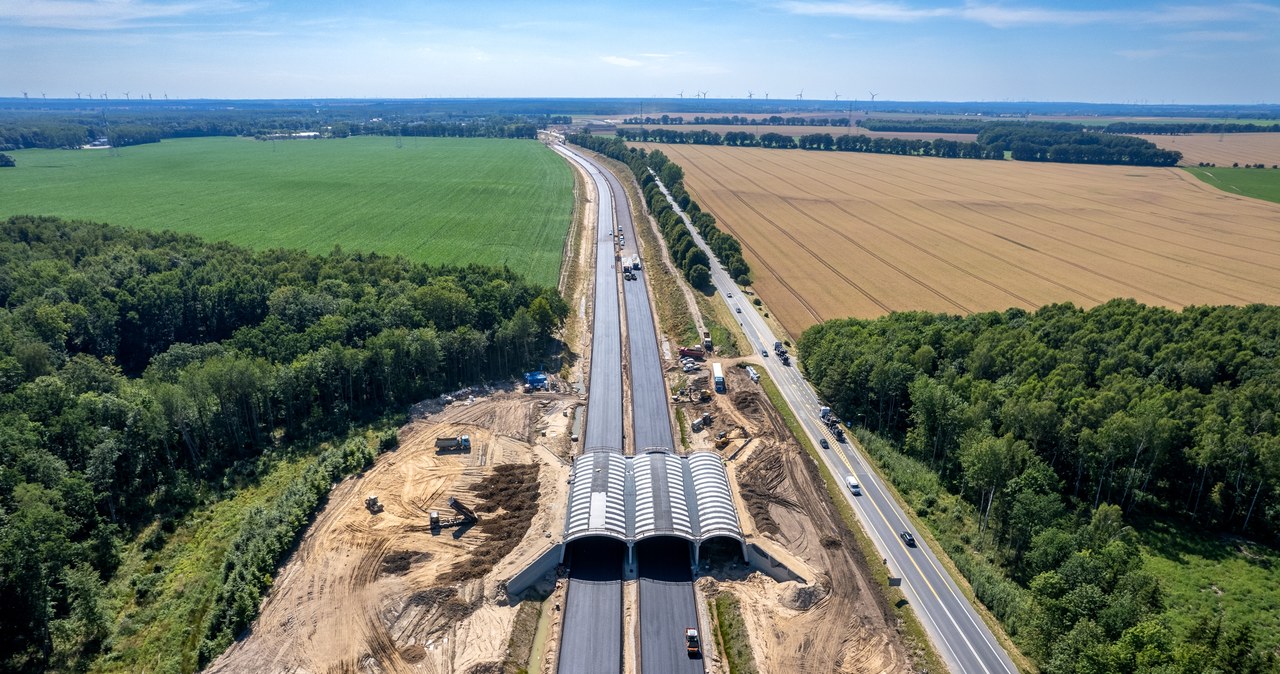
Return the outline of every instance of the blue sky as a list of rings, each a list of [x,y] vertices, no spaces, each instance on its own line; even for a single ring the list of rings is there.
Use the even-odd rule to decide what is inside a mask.
[[[803,89],[806,99],[865,98],[874,90],[880,100],[1006,100],[1177,103],[1277,103],[1280,95],[1280,0],[1255,1],[941,0],[700,0],[611,3],[384,0],[373,2],[238,0],[0,0],[0,96],[40,95],[74,98],[75,92],[206,98],[414,97],[672,97],[707,89],[709,98],[761,97],[792,98]]]

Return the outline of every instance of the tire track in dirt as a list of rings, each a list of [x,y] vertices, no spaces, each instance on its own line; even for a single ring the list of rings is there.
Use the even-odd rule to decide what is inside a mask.
[[[977,281],[1012,297],[1032,309],[1037,308],[1039,304],[997,283],[979,275],[919,245],[905,237],[856,214],[838,201],[829,200],[798,185],[775,173],[765,170],[758,165],[757,169],[809,196],[816,200],[821,200],[853,219],[894,238],[902,242],[912,249],[936,260]],[[840,238],[880,259],[878,255],[872,253],[845,232],[816,217],[808,216],[818,225]],[[800,212],[804,210],[789,197],[778,197]],[[1042,276],[1042,279],[1083,296],[1088,297],[1085,293],[1066,287]],[[925,229],[933,230],[912,218],[898,214],[903,219]],[[820,181],[814,181],[836,190],[833,185]],[[946,237],[958,241],[962,241],[953,237]],[[975,250],[983,252],[975,247],[969,246]],[[996,259],[1005,262],[998,257],[992,256]]]
[[[742,199],[739,193],[732,192],[735,197],[759,216],[773,226],[783,235],[794,242],[823,266],[855,289],[866,298],[875,303],[885,311],[892,311],[888,306],[872,295],[856,281],[851,279],[822,257],[793,234],[785,229],[770,217],[764,215],[759,209]],[[937,289],[898,266],[857,243],[853,245],[883,264],[903,276],[922,288],[935,295],[943,301],[966,313],[970,313],[969,308]],[[739,178],[759,189],[763,192],[768,193],[767,189],[759,184],[720,161],[712,159],[708,159],[721,167],[727,173],[739,176]],[[804,211],[788,204],[807,219],[818,223],[818,220]],[[719,184],[724,189],[728,189],[723,183],[712,175],[708,175],[708,179]],[[783,203],[787,203],[786,199],[779,197]]]

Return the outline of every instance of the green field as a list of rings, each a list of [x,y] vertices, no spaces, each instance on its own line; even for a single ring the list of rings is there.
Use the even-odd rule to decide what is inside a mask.
[[[566,162],[534,140],[404,138],[400,148],[391,137],[358,137],[345,139],[264,142],[241,138],[180,139],[120,149],[118,157],[105,150],[26,150],[10,152],[18,167],[0,170],[0,217],[21,214],[50,215],[152,229],[170,229],[259,248],[290,247],[325,254],[340,244],[344,250],[400,254],[421,262],[503,264],[539,283],[556,284],[571,215],[573,175]]]
[[[1230,168],[1210,168],[1186,167],[1185,169],[1206,183],[1230,193],[1257,198],[1280,203],[1280,170],[1270,168],[1262,169]]]
[[[1146,570],[1159,579],[1165,593],[1166,615],[1177,632],[1190,628],[1197,616],[1221,609],[1228,620],[1239,623],[1252,623],[1254,636],[1259,644],[1272,649],[1280,648],[1280,613],[1275,610],[1280,604],[1280,552],[1247,540],[1223,536],[1209,536],[1161,522],[1146,522],[1139,529],[1143,546]]]

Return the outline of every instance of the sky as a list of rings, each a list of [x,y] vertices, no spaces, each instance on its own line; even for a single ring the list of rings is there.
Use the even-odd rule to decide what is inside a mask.
[[[1280,103],[1280,1],[1211,0],[704,0],[582,3],[475,0],[373,0],[0,0],[0,96],[74,98],[76,93],[184,98],[673,97],[706,91],[708,99],[757,97],[860,100],[935,101],[1072,101],[1102,103]]]

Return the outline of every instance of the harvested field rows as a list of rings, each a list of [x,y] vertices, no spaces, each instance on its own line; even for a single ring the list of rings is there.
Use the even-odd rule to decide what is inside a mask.
[[[1202,162],[1215,164],[1220,167],[1230,167],[1233,163],[1248,164],[1262,163],[1269,167],[1280,164],[1280,132],[1263,133],[1160,135],[1139,135],[1164,149],[1183,152],[1182,165],[1194,166]]]
[[[1118,296],[1158,305],[1280,303],[1280,205],[1223,193],[1176,169],[1058,165],[681,145],[648,145],[661,150],[685,168],[686,184],[697,201],[742,241],[759,292],[793,336],[817,321],[846,316],[875,317],[891,311],[920,310],[965,313],[1068,301],[1088,307]]]

